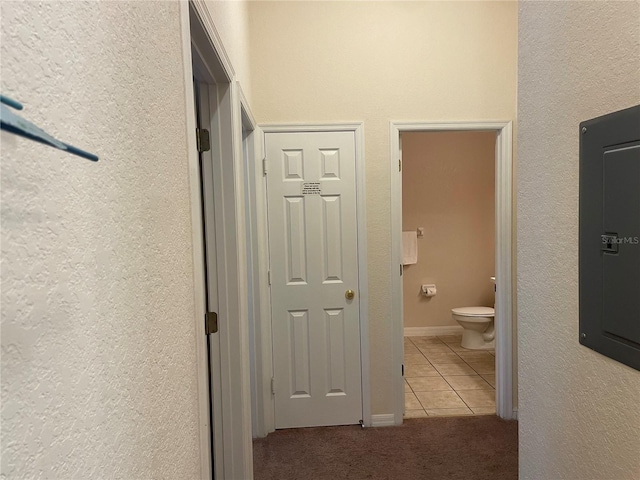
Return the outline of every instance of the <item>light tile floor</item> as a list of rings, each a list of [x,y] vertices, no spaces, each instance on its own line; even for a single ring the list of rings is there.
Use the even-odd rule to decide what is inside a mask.
[[[434,337],[405,337],[405,418],[413,418],[430,416],[471,415],[480,415],[495,414],[495,350],[468,350],[460,347],[461,335],[450,335]]]

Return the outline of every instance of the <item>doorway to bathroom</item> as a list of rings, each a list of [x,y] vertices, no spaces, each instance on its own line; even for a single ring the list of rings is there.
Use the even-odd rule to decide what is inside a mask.
[[[397,420],[405,416],[496,414],[504,419],[515,418],[514,403],[512,320],[512,143],[510,122],[438,123],[391,123],[391,162],[392,272],[392,298],[394,378],[394,414]],[[483,332],[465,333],[469,327]]]

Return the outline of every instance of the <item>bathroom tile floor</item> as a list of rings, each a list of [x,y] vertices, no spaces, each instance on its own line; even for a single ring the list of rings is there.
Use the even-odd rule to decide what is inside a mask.
[[[433,337],[404,337],[405,371],[405,418],[414,418],[432,416],[475,415],[495,414],[495,350],[468,350],[460,347],[461,335],[450,335]]]

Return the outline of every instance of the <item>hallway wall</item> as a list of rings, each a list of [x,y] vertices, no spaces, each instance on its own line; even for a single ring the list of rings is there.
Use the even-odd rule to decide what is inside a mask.
[[[261,123],[364,121],[366,174],[371,371],[372,414],[389,414],[392,410],[390,276],[396,272],[390,270],[390,170],[389,121],[514,120],[516,113],[516,84],[517,4],[510,2],[259,2],[250,2],[250,23],[253,112]]]
[[[251,76],[249,50],[250,46],[249,27],[249,1],[241,0],[230,1],[226,0],[198,0],[204,1],[213,21],[235,73],[249,104],[252,102]]]
[[[518,249],[519,358],[520,384],[519,400],[520,478],[535,480],[561,478],[569,480],[640,479],[640,409],[640,372],[578,344],[578,255],[579,122],[640,103],[640,2],[606,2],[519,2],[519,28]]]
[[[102,2],[0,2],[2,93],[24,103],[22,115],[62,140],[100,155],[98,164],[3,132],[1,159],[1,378],[2,478],[201,478],[201,457],[199,431],[191,213],[187,147],[185,91],[180,7],[177,2],[106,1]],[[213,19],[231,28],[244,20],[222,8]],[[226,36],[226,48],[234,54],[233,62],[243,63],[243,49],[234,47],[234,37]]]

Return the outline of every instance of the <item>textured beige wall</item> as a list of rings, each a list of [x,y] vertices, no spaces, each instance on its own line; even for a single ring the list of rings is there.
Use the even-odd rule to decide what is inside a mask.
[[[2,93],[24,102],[24,116],[60,138],[101,156],[97,164],[3,132],[1,138],[1,322],[2,478],[136,478],[200,478],[195,342],[191,214],[188,176],[184,81],[179,5],[175,2],[24,2],[0,2]],[[224,36],[233,62],[249,64],[232,36]],[[225,10],[214,17],[228,28],[243,21]]]
[[[578,260],[579,122],[640,103],[640,3],[609,2],[520,2],[519,23],[518,251],[520,475],[521,479],[618,480],[640,478],[640,373],[578,344]]]
[[[421,132],[402,134],[403,169],[402,174],[402,197],[403,231],[414,231],[419,227],[425,227],[424,238],[418,238],[418,264],[405,266],[403,277],[404,301],[404,327],[421,327],[457,325],[451,314],[451,308],[467,306],[494,306],[494,290],[489,278],[495,274],[495,244],[495,132]],[[436,283],[438,294],[432,298],[421,295],[420,287],[423,283]]]
[[[422,121],[514,119],[516,112],[517,5],[511,2],[266,2],[250,2],[250,23],[253,111],[258,121],[265,123],[364,121],[367,198],[369,293],[372,407],[373,414],[392,413],[390,279],[390,255],[390,182],[389,121],[418,120]]]

